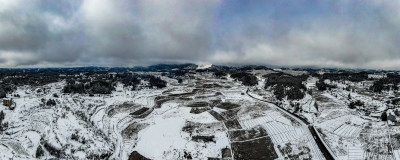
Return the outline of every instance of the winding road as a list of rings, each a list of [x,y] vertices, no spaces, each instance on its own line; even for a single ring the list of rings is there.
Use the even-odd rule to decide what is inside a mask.
[[[256,100],[268,103],[282,111],[284,113],[293,118],[301,124],[305,126],[308,126],[308,128],[320,150],[324,156],[326,160],[335,160],[335,156],[331,154],[331,153],[320,138],[318,134],[315,132],[317,132],[313,125],[311,124],[303,118],[297,115],[292,113],[281,107],[276,104],[277,103],[272,102],[262,99],[257,98],[249,94],[249,89],[247,89],[246,94],[250,97]]]

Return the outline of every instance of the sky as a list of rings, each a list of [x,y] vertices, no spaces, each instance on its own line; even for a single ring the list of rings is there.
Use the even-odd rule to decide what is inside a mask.
[[[400,69],[400,1],[392,0],[238,0],[0,0],[0,67],[50,67],[97,66],[126,67],[164,63],[186,63],[232,65],[269,65],[289,67],[325,67],[383,69]]]

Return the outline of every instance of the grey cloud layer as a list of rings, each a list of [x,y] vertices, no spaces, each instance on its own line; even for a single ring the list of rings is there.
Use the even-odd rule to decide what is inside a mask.
[[[362,7],[345,8],[353,5],[346,1],[329,2],[327,12],[322,16],[300,18],[288,15],[291,11],[270,11],[257,18],[244,17],[239,27],[232,23],[220,24],[218,15],[223,2],[219,0],[190,1],[184,0],[172,0],[168,1],[158,0],[122,0],[118,1],[108,0],[79,0],[67,1],[37,0],[0,0],[0,67],[41,66],[88,65],[123,66],[142,65],[158,63],[181,62],[207,62],[219,64],[265,64],[291,66],[309,66],[334,67],[400,69],[400,37],[400,2],[374,0],[358,1]],[[277,15],[284,15],[278,21],[268,14]],[[234,17],[242,13],[227,13]],[[224,34],[216,33],[224,30]],[[318,3],[328,3],[326,0]]]
[[[182,62],[190,60],[206,59],[212,52],[208,49],[212,38],[211,31],[213,15],[219,2],[214,0],[198,1],[146,1],[142,0],[132,1],[90,0],[71,2],[39,1],[17,0],[12,2],[2,0],[0,10],[0,57],[3,67],[11,66],[48,64],[54,63],[84,65],[109,65],[113,66],[124,65],[158,63],[165,61],[176,62]]]
[[[231,38],[225,38],[226,42],[221,42],[235,47],[228,47],[217,50],[213,58],[216,62],[231,63],[237,62],[259,64],[271,64],[289,66],[303,66],[365,68],[394,69],[400,69],[400,49],[399,45],[400,39],[400,19],[398,7],[400,3],[391,1],[363,1],[359,4],[349,4],[355,2],[343,1],[338,1],[330,4],[329,9],[329,13],[324,13],[324,15],[304,18],[287,18],[283,24],[278,24],[273,21],[268,22],[272,26],[245,28],[242,32],[230,34]],[[247,29],[263,35],[267,29],[272,29],[277,32],[270,38],[243,38],[248,36]],[[239,42],[237,43],[229,44],[229,42]]]

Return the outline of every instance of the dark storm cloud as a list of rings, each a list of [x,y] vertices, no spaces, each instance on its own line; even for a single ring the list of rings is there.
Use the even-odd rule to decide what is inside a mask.
[[[341,1],[304,1],[233,1],[211,0],[196,1],[192,0],[118,0],[62,0],[58,1],[48,0],[0,0],[0,67],[95,65],[120,66],[142,65],[158,63],[191,62],[206,62],[220,64],[267,64],[289,66],[308,66],[399,69],[400,65],[399,43],[400,39],[400,2],[371,0]]]

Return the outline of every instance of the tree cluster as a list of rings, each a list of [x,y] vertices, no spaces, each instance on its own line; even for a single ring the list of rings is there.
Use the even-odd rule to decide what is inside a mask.
[[[50,142],[45,142],[44,145],[43,145],[46,150],[52,155],[58,158],[60,158],[64,156],[65,156],[65,152],[49,143]]]
[[[397,105],[400,104],[399,101],[400,103],[400,98],[394,98],[396,99],[392,99],[391,102],[393,105]]]
[[[241,81],[243,85],[248,86],[253,86],[258,84],[258,80],[257,77],[252,74],[245,72],[238,72],[231,74],[231,77],[235,79],[236,80]]]
[[[7,93],[6,92],[3,88],[0,88],[0,98],[5,98]]]
[[[0,133],[3,133],[8,127],[8,123],[7,122],[3,123],[3,121],[5,117],[5,115],[3,111],[1,111],[0,114]]]
[[[179,84],[181,84],[183,81],[183,79],[181,78],[179,78],[177,79]]]
[[[56,101],[52,99],[48,99],[50,100],[47,100],[46,105],[49,106],[55,106],[56,105]]]
[[[180,77],[185,75],[188,71],[186,70],[174,70],[169,72],[169,76],[174,77]]]
[[[267,79],[266,80],[264,88],[267,89],[272,86],[274,90],[274,94],[278,100],[281,100],[286,97],[290,100],[296,100],[304,98],[307,89],[303,83],[303,81],[307,80],[308,76],[308,75],[293,76],[288,74],[282,73],[271,73],[273,74],[268,74],[263,76]]]
[[[347,80],[353,82],[360,82],[368,79],[368,73],[366,72],[353,72],[343,71],[341,72],[337,72],[325,73],[322,75],[322,79],[328,79],[332,81],[336,81]]]
[[[65,85],[63,89],[63,93],[77,93],[81,94],[86,93],[86,91],[85,87],[83,83],[78,83],[72,82],[74,83],[68,82],[67,85]]]
[[[354,101],[350,102],[349,107],[351,109],[355,109],[357,105],[358,106],[363,106],[364,104],[362,101],[358,100],[356,101]]]
[[[93,94],[111,94],[115,89],[114,85],[112,82],[103,80],[96,80],[85,84],[80,82],[70,82],[65,85],[63,91],[65,93],[80,93],[80,94],[84,93]]]
[[[40,145],[39,145],[36,151],[36,158],[40,158],[40,157],[44,156],[44,151]]]
[[[141,82],[142,81],[135,76],[127,76],[123,78],[122,77],[121,83],[124,84],[125,88],[127,86],[132,86],[132,89],[137,89],[137,87]]]
[[[150,86],[153,87],[162,88],[166,87],[167,83],[167,82],[158,77],[151,76],[149,80]]]
[[[381,93],[384,90],[399,90],[398,85],[400,82],[400,76],[395,74],[388,74],[386,78],[383,78],[376,81],[375,80],[373,84],[369,89],[372,91],[377,93]]]
[[[111,94],[115,89],[114,85],[110,82],[101,80],[97,80],[99,81],[96,81],[89,83],[89,93],[94,94]]]
[[[317,83],[316,81],[316,86],[318,90],[323,91],[327,90],[327,89],[331,90],[332,88],[336,88],[336,86],[334,85],[332,85],[325,83],[325,79],[319,79]]]
[[[228,74],[226,72],[220,71],[216,71],[218,72],[214,72],[214,76],[218,78],[221,78],[226,76]]]
[[[383,121],[387,121],[388,119],[388,117],[386,111],[384,111],[381,115],[381,120]]]
[[[9,71],[4,71],[0,72],[0,77],[2,77],[3,84],[11,85],[16,86],[26,85],[35,86],[39,86],[51,83],[57,82],[60,80],[59,75],[59,71],[41,70],[11,70]]]
[[[5,98],[7,93],[11,93],[16,90],[16,87],[14,85],[10,84],[4,84],[0,85],[0,98]]]

